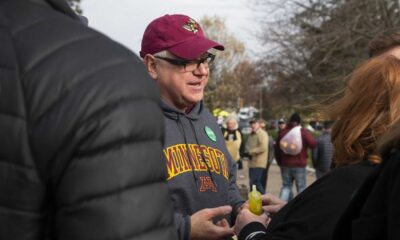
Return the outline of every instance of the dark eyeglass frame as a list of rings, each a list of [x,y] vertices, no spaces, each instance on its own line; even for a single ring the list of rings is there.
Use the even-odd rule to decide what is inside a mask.
[[[207,54],[199,59],[193,60],[188,60],[172,58],[157,56],[158,55],[153,56],[158,59],[164,60],[173,65],[182,67],[186,70],[187,65],[196,64],[196,68],[191,71],[193,71],[199,68],[202,63],[204,64],[207,69],[213,62],[215,58],[215,55],[210,53],[207,53]]]

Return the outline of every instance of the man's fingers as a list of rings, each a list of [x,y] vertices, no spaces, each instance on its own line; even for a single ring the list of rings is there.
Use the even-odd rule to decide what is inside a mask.
[[[228,237],[230,237],[234,235],[234,228],[232,227],[228,227],[230,226],[226,227],[216,226],[217,230],[216,228],[214,234],[217,239],[220,238],[224,238],[224,239]]]
[[[230,214],[232,210],[232,207],[230,206],[220,206],[220,207],[204,209],[205,211],[206,209],[207,218],[211,219],[212,218],[220,216],[224,216]]]
[[[224,227],[229,227],[229,224],[227,220],[225,219],[223,219],[221,220],[216,223],[217,226]]]
[[[261,197],[263,205],[264,205],[274,204],[279,203],[284,201],[280,199],[274,195],[273,195],[269,193],[262,195]]]
[[[262,207],[265,212],[273,214],[277,213],[281,208],[283,206],[277,205],[267,205],[269,206],[264,206]]]
[[[227,220],[225,219],[221,219],[223,220],[218,221],[215,225],[211,227],[210,232],[211,230],[210,235],[211,235],[215,237],[215,239],[225,239],[234,235],[234,228],[229,226],[229,224]]]

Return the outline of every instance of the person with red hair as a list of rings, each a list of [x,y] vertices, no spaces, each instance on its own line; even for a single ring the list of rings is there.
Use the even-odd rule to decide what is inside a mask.
[[[335,121],[332,130],[332,140],[334,147],[334,158],[337,168],[327,174],[318,180],[285,206],[273,217],[266,230],[264,217],[256,216],[244,210],[238,216],[235,229],[239,235],[239,239],[253,240],[264,239],[330,239],[338,222],[337,237],[334,239],[350,239],[353,232],[361,236],[374,236],[372,230],[368,229],[367,234],[360,233],[371,225],[380,233],[391,234],[395,236],[399,236],[396,225],[392,223],[393,228],[386,228],[376,229],[386,225],[384,218],[377,218],[367,224],[360,224],[366,220],[371,212],[378,216],[380,212],[372,209],[383,202],[377,202],[378,198],[366,201],[361,195],[361,203],[365,203],[360,212],[351,211],[359,208],[350,208],[350,213],[341,220],[339,219],[354,196],[359,196],[361,189],[368,192],[365,187],[358,190],[366,178],[382,161],[378,146],[378,141],[400,118],[400,60],[390,55],[380,55],[362,63],[354,70],[341,98],[328,107],[328,116]],[[377,208],[382,210],[383,216],[387,216],[395,223],[399,223],[399,211],[392,214],[385,203]],[[394,172],[393,179],[384,178],[394,187],[398,178]],[[376,193],[392,194],[387,189],[378,188],[372,191]],[[280,202],[267,195],[263,197],[265,204],[273,200],[275,204]],[[395,194],[391,200],[393,209],[399,209],[394,204],[400,196]],[[376,235],[376,238],[364,238],[367,239],[377,239],[388,235]],[[353,219],[360,219],[359,225],[355,226]],[[398,170],[398,164],[394,163],[393,167]],[[373,201],[376,205],[367,205]],[[393,157],[398,159],[398,154]],[[391,169],[386,168],[390,173]],[[399,239],[392,237],[389,239]]]

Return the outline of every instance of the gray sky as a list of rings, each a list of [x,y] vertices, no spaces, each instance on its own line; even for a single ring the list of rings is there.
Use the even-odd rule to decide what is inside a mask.
[[[249,55],[252,56],[254,51],[260,46],[254,34],[257,30],[258,25],[252,11],[248,5],[246,0],[83,0],[81,5],[85,15],[89,20],[89,25],[94,28],[104,33],[137,53],[139,52],[141,39],[143,33],[148,23],[154,19],[165,14],[181,13],[189,16],[199,21],[204,15],[211,16],[217,15],[224,18],[227,26],[229,30],[236,38],[244,43]]]

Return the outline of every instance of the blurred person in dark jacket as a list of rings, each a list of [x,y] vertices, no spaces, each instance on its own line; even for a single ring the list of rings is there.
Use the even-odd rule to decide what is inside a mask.
[[[328,121],[325,121],[323,129],[321,135],[317,137],[317,145],[312,151],[312,159],[313,165],[315,169],[316,178],[318,179],[327,173],[331,168],[334,150],[333,149],[333,145],[331,139],[331,134],[332,122]]]
[[[162,113],[158,105],[159,97],[155,86],[149,78],[139,58],[125,48],[81,23],[79,18],[63,0],[1,0],[0,8],[0,134],[0,240],[71,239],[75,240],[120,239],[177,239],[173,223],[172,206],[168,192],[165,169],[161,159],[163,134]]]

